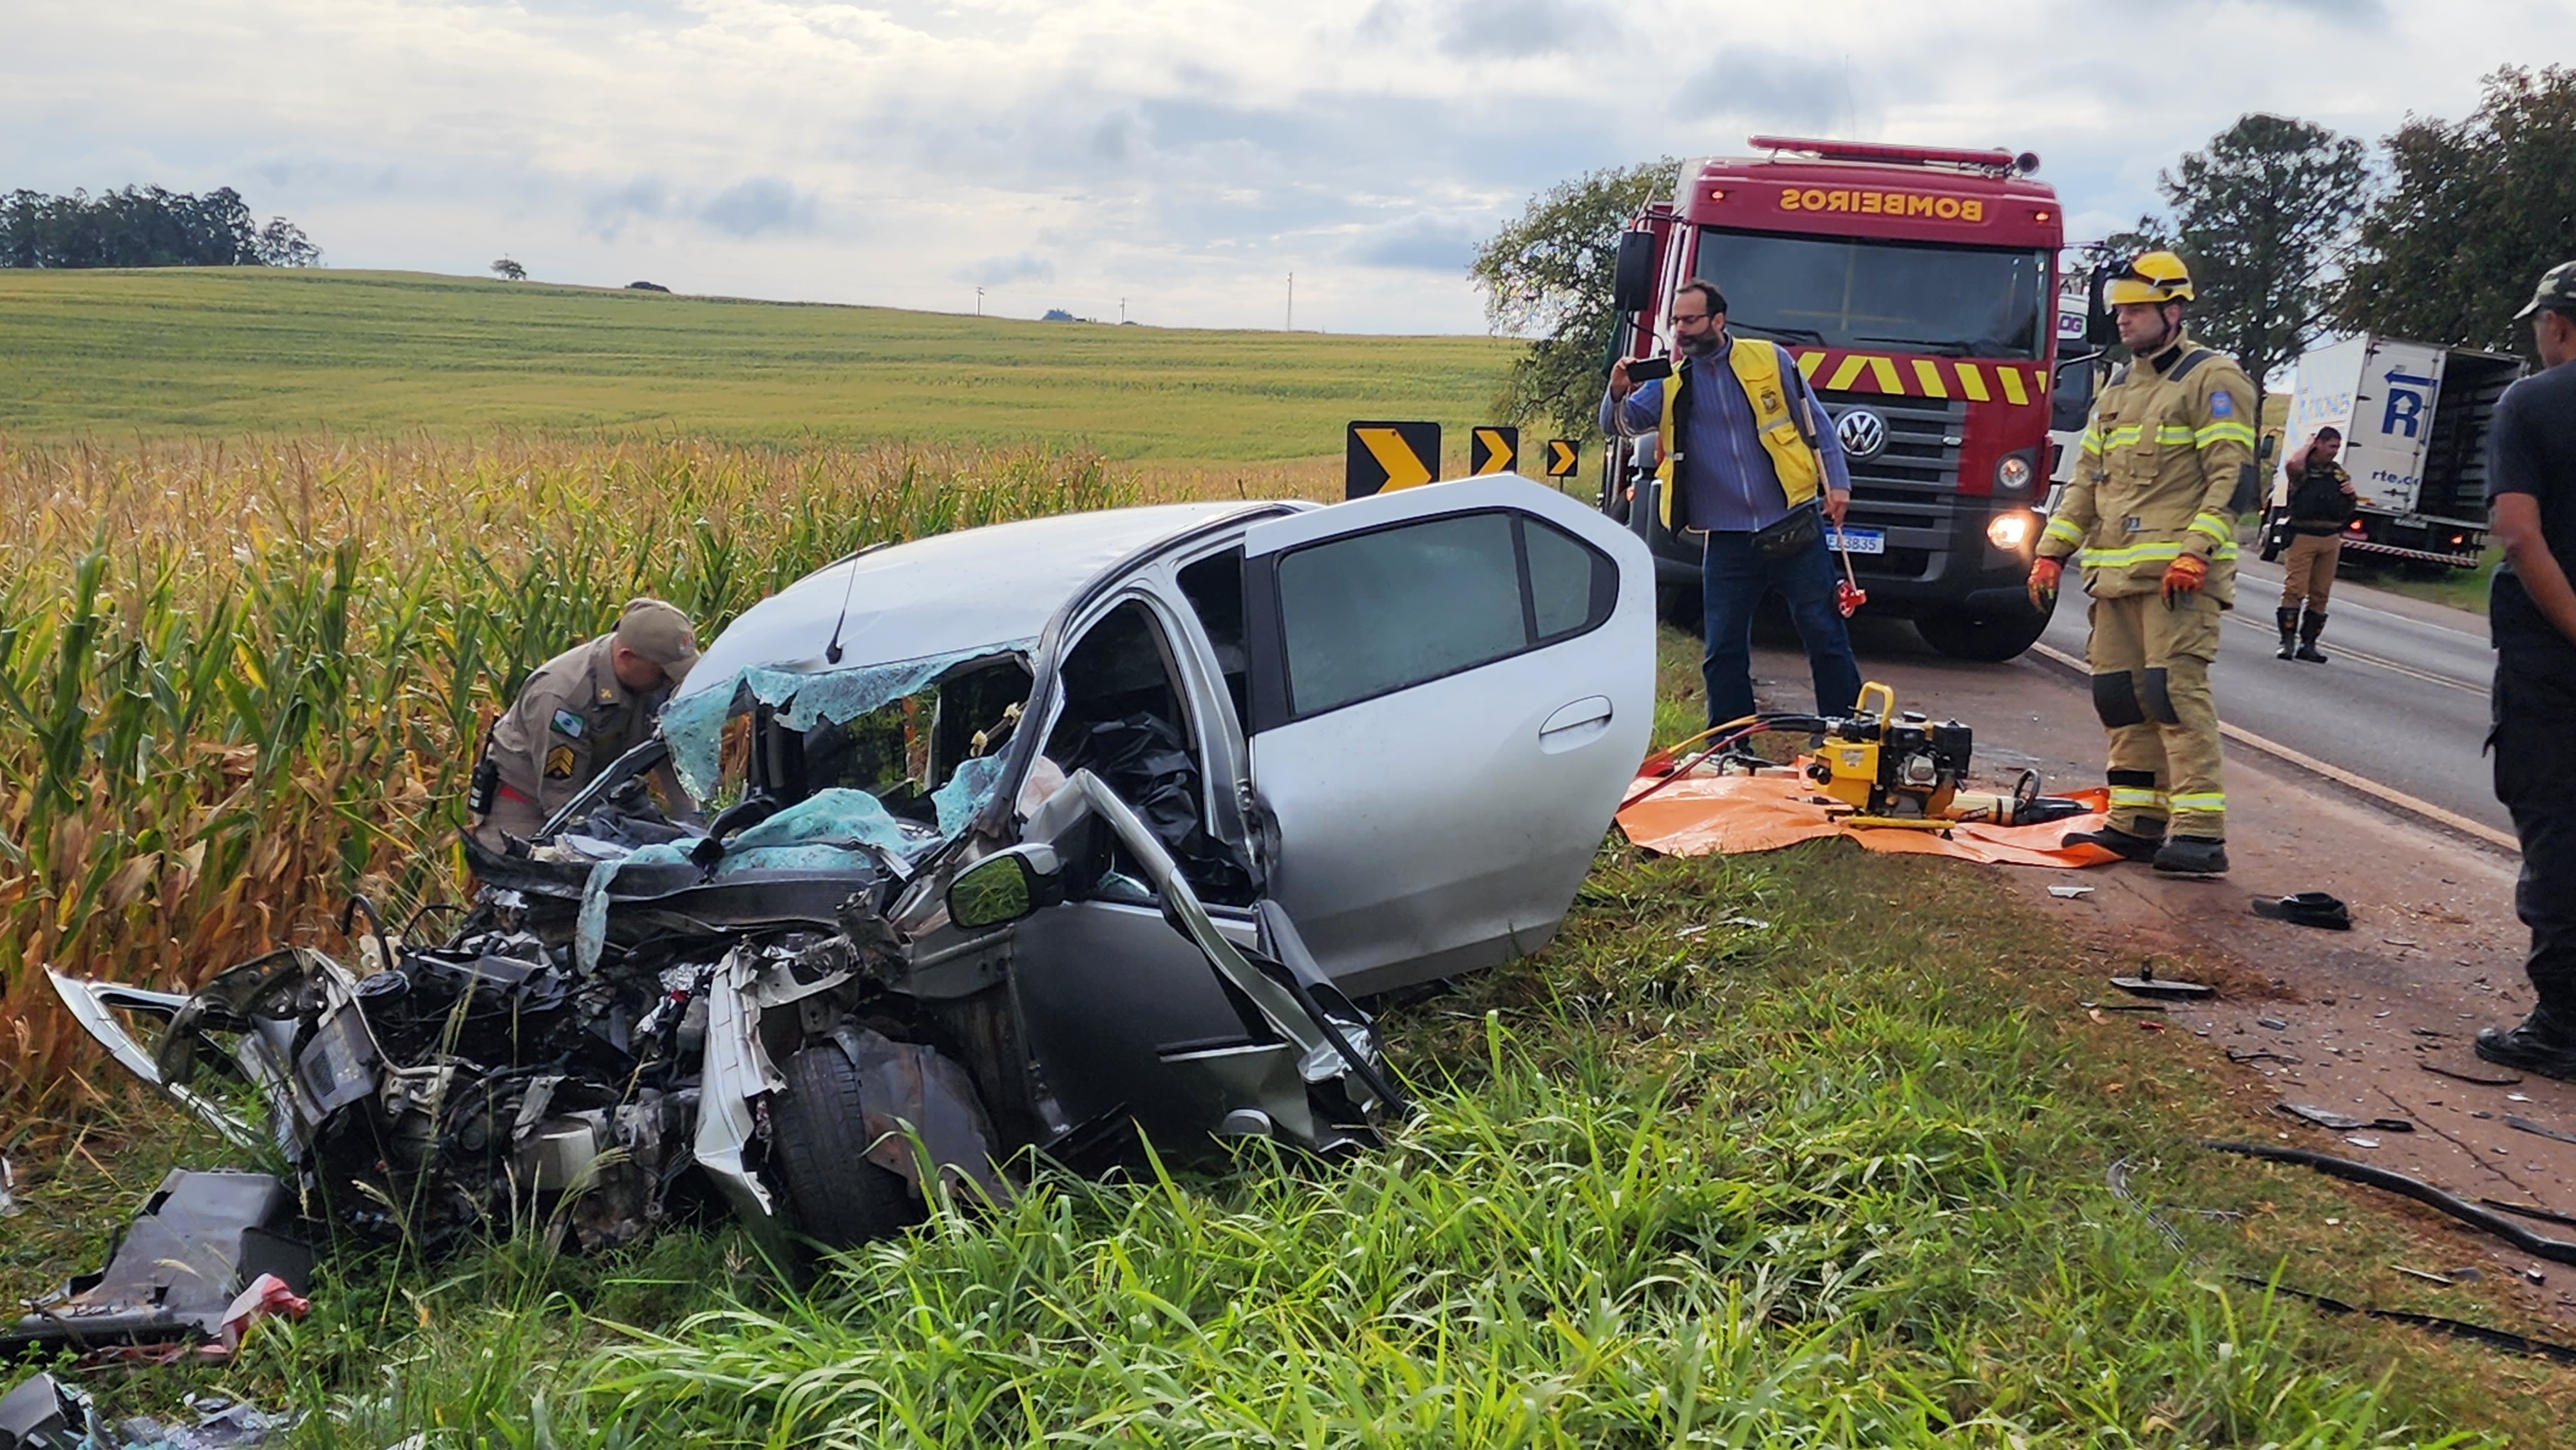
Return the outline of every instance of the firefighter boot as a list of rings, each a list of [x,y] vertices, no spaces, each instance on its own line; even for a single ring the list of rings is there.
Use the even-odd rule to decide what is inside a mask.
[[[2161,873],[2177,875],[2216,876],[2226,874],[2228,866],[2223,840],[2217,838],[2175,835],[2166,840],[2153,858],[2154,869]]]
[[[2280,635],[2280,641],[2277,658],[2285,661],[2293,659],[2296,646],[2296,637],[2300,623],[2301,610],[2294,607],[2276,608],[2276,620]]]
[[[2321,634],[2326,621],[2325,613],[2318,610],[2309,610],[2300,627],[2300,642],[2295,654],[2296,660],[2321,663],[2327,662],[2328,658],[2317,646],[2317,641]]]
[[[2061,848],[2089,844],[2111,850],[2125,860],[2135,862],[2149,862],[2157,859],[2164,845],[2163,822],[2141,819],[2136,823],[2144,830],[2152,830],[2154,834],[2136,834],[2108,824],[2098,831],[2066,833],[2061,839]]]

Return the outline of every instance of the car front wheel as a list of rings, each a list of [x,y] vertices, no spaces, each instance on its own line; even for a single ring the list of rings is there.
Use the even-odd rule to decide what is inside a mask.
[[[2051,616],[2027,609],[1975,614],[1964,610],[1928,611],[1915,619],[1917,631],[1934,650],[1953,658],[1992,663],[2013,659],[2029,649],[2045,632]]]
[[[873,1140],[863,1110],[858,1071],[839,1046],[827,1043],[795,1052],[782,1071],[787,1085],[772,1108],[773,1171],[785,1193],[792,1229],[829,1249],[845,1249],[896,1233],[923,1218],[924,1210],[905,1178],[867,1158]]]

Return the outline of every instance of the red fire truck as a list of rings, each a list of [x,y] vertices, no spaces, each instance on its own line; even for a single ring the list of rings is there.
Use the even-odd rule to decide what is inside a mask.
[[[2057,351],[2057,261],[2064,231],[2054,190],[2028,178],[2038,158],[2004,151],[1948,150],[1753,136],[1762,158],[1715,158],[1684,165],[1671,198],[1652,204],[1623,237],[1618,262],[1619,352],[1633,358],[1666,352],[1673,291],[1694,277],[1716,283],[1728,300],[1731,332],[1785,344],[1830,414],[1852,474],[1853,500],[1841,536],[1873,611],[1905,615],[1939,652],[1976,660],[2009,660],[2034,642],[2048,623],[2023,593],[2051,468],[2052,401],[2081,428],[2082,396],[2053,399]],[[1674,615],[1697,620],[1699,546],[1662,528],[1654,501],[1653,440],[1607,449],[1601,504],[1647,540]],[[2092,374],[2069,357],[2075,393],[2087,392]]]

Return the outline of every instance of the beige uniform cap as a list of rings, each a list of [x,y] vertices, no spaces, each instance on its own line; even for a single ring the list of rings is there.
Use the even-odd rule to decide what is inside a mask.
[[[661,666],[674,683],[685,677],[700,658],[691,621],[677,607],[658,599],[640,598],[626,604],[615,631],[616,643]]]

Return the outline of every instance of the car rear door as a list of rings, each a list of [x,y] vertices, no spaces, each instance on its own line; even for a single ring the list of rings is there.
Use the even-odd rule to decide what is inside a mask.
[[[1649,743],[1654,667],[1652,560],[1637,538],[1570,497],[1509,475],[1398,491],[1254,526],[1243,536],[1251,782],[1273,897],[1293,916],[1318,962],[1346,991],[1365,992],[1500,963],[1552,938]]]

